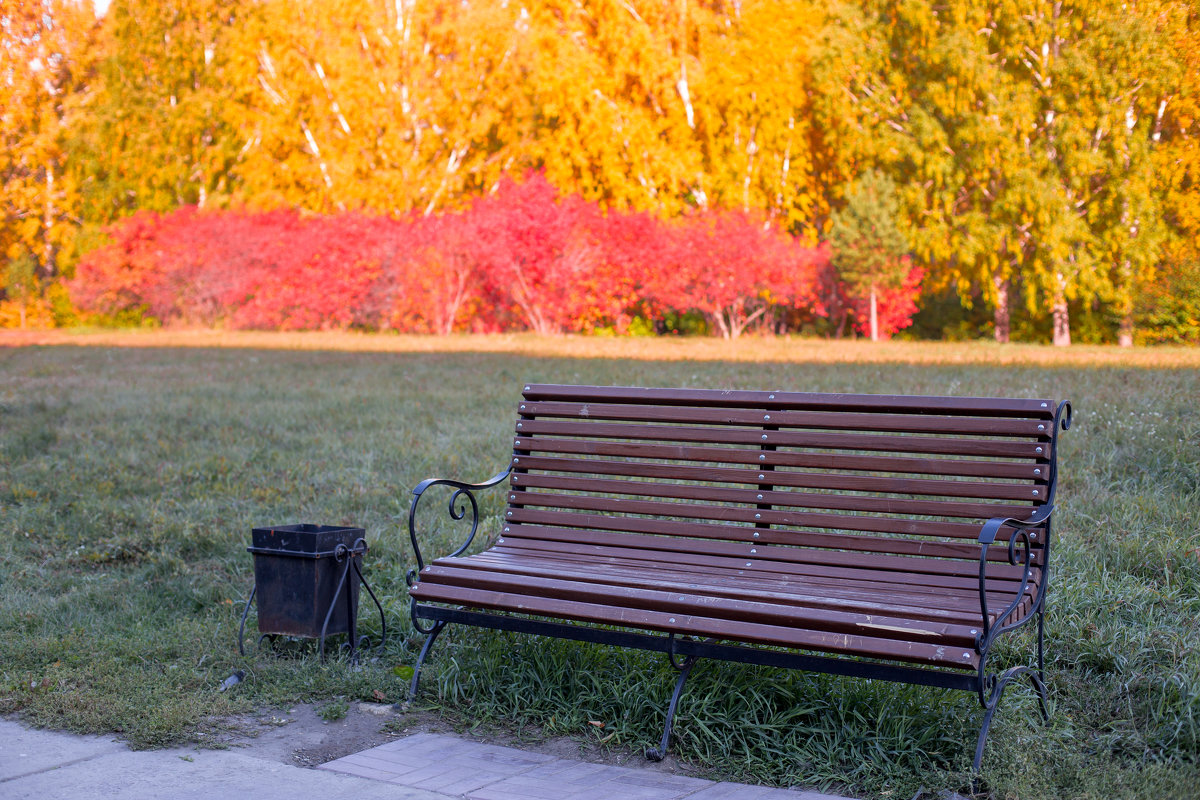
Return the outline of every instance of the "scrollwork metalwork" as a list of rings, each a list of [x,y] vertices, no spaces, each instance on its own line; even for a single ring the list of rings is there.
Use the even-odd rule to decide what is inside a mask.
[[[449,555],[453,557],[460,555],[469,548],[477,533],[480,521],[479,505],[474,493],[478,491],[493,488],[507,479],[511,471],[510,466],[482,483],[472,484],[456,480],[435,478],[422,481],[414,489],[408,517],[408,530],[417,566],[406,573],[406,583],[411,588],[418,582],[420,571],[424,570],[426,565],[419,545],[416,528],[416,518],[419,505],[427,490],[436,486],[445,486],[455,489],[447,505],[448,516],[455,521],[462,521],[470,512],[470,529],[461,545]],[[435,628],[424,628],[416,615],[416,606],[414,602],[410,606],[410,614],[413,626],[419,633],[430,635]]]

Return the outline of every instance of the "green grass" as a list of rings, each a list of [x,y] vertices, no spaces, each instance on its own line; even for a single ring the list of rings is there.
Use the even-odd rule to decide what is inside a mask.
[[[215,718],[263,705],[312,700],[332,717],[350,700],[402,697],[401,666],[412,663],[421,640],[408,627],[403,572],[413,565],[403,522],[412,485],[433,474],[481,481],[506,463],[516,401],[524,381],[807,390],[1068,397],[1076,404],[1075,426],[1062,439],[1062,477],[1048,634],[1053,720],[1043,728],[1028,691],[1007,692],[985,753],[985,778],[998,797],[1200,797],[1200,377],[1194,358],[1130,357],[1155,366],[1120,367],[1121,358],[1092,352],[1078,363],[1028,348],[1006,366],[987,366],[1001,348],[956,346],[939,365],[925,345],[889,345],[890,362],[862,349],[804,343],[790,361],[779,343],[763,345],[771,359],[756,364],[753,339],[728,350],[705,342],[703,361],[690,360],[686,345],[634,343],[627,361],[618,342],[603,344],[604,358],[587,358],[551,340],[539,357],[536,340],[522,339],[518,352],[473,352],[459,340],[396,349],[394,336],[354,352],[319,349],[319,337],[298,350],[235,347],[0,347],[0,713],[19,712],[35,724],[86,732],[117,731],[141,748],[204,738]],[[715,775],[782,785],[820,786],[880,798],[911,798],[918,788],[963,788],[981,713],[973,695],[729,664],[701,663],[681,700],[673,751]],[[420,700],[457,725],[639,749],[657,739],[674,677],[664,658],[645,653],[453,628],[433,651]],[[360,525],[368,530],[367,574],[386,608],[392,643],[380,659],[355,668],[336,658],[320,665],[309,647],[238,657],[235,628],[251,579],[248,532],[255,525],[301,521]],[[442,524],[428,548],[445,553],[461,533]],[[502,496],[484,497],[485,535],[498,523]],[[246,670],[245,682],[224,694],[216,689],[236,668]],[[362,625],[377,634],[375,614],[364,606]]]

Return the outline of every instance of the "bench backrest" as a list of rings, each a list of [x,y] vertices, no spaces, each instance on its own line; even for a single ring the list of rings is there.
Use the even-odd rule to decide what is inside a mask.
[[[543,385],[526,385],[515,428],[512,476],[505,522],[511,535],[534,536],[544,547],[617,546],[636,540],[638,547],[719,555],[743,557],[744,545],[812,548],[905,556],[976,559],[981,521],[998,516],[1025,518],[1046,502],[1052,473],[1054,403],[1047,399],[1000,399]]]

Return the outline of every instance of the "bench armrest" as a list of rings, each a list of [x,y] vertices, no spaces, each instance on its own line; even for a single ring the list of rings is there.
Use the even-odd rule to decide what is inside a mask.
[[[1005,528],[1028,529],[1044,527],[1054,510],[1054,506],[1047,504],[1037,509],[1034,514],[1024,520],[1012,518],[997,517],[990,519],[984,524],[978,537],[978,542],[983,545],[990,545],[994,542],[999,531]]]
[[[1007,621],[1024,601],[1024,596],[1033,574],[1030,568],[1032,560],[1032,546],[1037,530],[1048,531],[1050,519],[1055,507],[1048,503],[1035,511],[1029,518],[1022,520],[1000,517],[989,519],[983,526],[978,538],[980,546],[979,579],[979,595],[983,630],[977,636],[977,649],[981,654],[986,653],[996,636],[1021,624],[1033,615],[1028,616],[1023,620],[1011,624]],[[1014,600],[991,621],[987,593],[987,577],[990,551],[998,533],[1005,528],[1014,528],[1007,545],[1007,561],[1010,565],[1022,567],[1022,578]],[[1035,605],[1041,602],[1042,586],[1037,589]],[[1047,542],[1047,534],[1043,534],[1042,541],[1044,546]],[[1049,566],[1043,562],[1042,570]]]
[[[466,539],[450,556],[460,555],[468,548],[473,540],[479,525],[479,508],[474,492],[492,488],[504,482],[512,471],[510,466],[481,483],[473,484],[451,479],[433,478],[422,481],[414,489],[408,517],[408,526],[410,539],[418,566],[407,573],[406,580],[410,587],[415,584],[419,571],[424,569],[425,563],[418,543],[415,523],[418,506],[427,489],[436,486],[448,486],[455,490],[451,496],[447,508],[449,516],[454,520],[462,520],[466,516],[468,508],[464,501],[469,504],[471,516],[471,527]]]

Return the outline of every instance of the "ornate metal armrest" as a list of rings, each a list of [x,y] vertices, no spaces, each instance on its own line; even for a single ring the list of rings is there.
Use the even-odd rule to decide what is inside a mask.
[[[1021,622],[1009,625],[1004,624],[1022,603],[1033,574],[1030,568],[1032,557],[1032,546],[1039,530],[1047,532],[1042,537],[1043,545],[1047,544],[1050,518],[1054,510],[1053,505],[1044,505],[1026,520],[999,517],[988,520],[984,525],[978,538],[980,546],[979,593],[981,607],[982,631],[977,635],[976,648],[981,654],[986,653],[995,637],[1007,630],[1019,626]],[[991,623],[987,597],[987,585],[988,555],[998,533],[1005,528],[1015,529],[1008,541],[1007,549],[1008,563],[1013,566],[1020,566],[1022,570],[1021,581],[1014,600],[996,616],[995,623]],[[1040,603],[1042,587],[1039,588],[1035,603]],[[1043,562],[1043,570],[1047,565]]]
[[[992,545],[999,531],[1007,527],[1022,529],[1031,529],[1044,527],[1054,510],[1054,506],[1046,505],[1037,509],[1035,513],[1027,519],[1023,520],[1012,518],[997,517],[988,520],[982,528],[977,541],[982,545]]]
[[[472,484],[450,479],[427,479],[418,484],[413,490],[413,495],[408,518],[408,526],[410,538],[418,566],[406,574],[406,582],[410,587],[414,585],[420,570],[424,569],[425,563],[418,543],[415,524],[417,509],[426,490],[435,486],[448,486],[456,489],[450,498],[447,509],[452,520],[461,520],[467,515],[467,506],[461,501],[465,500],[469,502],[471,515],[471,527],[466,539],[450,556],[457,556],[464,552],[472,542],[479,526],[479,507],[474,492],[494,487],[503,482],[510,475],[511,467],[508,467],[482,483]]]
[[[1012,624],[1005,624],[1022,602],[1032,576],[1031,564],[1032,544],[1038,530],[1045,530],[1042,541],[1043,553],[1048,555],[1050,518],[1055,508],[1055,494],[1057,486],[1057,448],[1059,431],[1066,431],[1071,427],[1072,409],[1070,401],[1061,401],[1055,411],[1051,428],[1049,461],[1048,494],[1045,504],[1034,511],[1030,517],[1023,520],[1001,517],[990,519],[983,526],[978,538],[980,546],[979,591],[982,619],[982,631],[977,635],[976,649],[984,655],[996,636],[1021,624],[1033,615]],[[1008,561],[1010,565],[1022,567],[1022,578],[1015,600],[991,622],[987,599],[987,570],[989,550],[1000,531],[1006,528],[1015,529],[1008,541]],[[1041,603],[1044,590],[1044,581],[1035,600],[1035,607]],[[1044,559],[1042,569],[1049,567]]]

